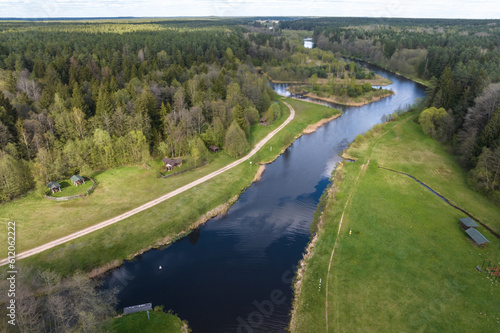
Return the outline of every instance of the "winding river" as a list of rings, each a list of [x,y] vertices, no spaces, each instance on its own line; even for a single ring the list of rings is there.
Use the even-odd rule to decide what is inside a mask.
[[[375,67],[369,67],[373,71],[392,80],[393,84],[385,88],[395,91],[395,95],[362,107],[346,107],[342,116],[318,129],[315,133],[303,136],[294,142],[278,159],[267,167],[260,182],[255,183],[243,193],[225,217],[212,219],[186,237],[165,248],[149,251],[109,273],[104,280],[104,288],[119,287],[119,309],[127,306],[151,302],[172,310],[188,322],[194,332],[284,332],[288,324],[293,294],[291,287],[296,265],[301,258],[310,237],[310,225],[320,197],[329,182],[329,178],[336,165],[341,159],[339,155],[358,134],[362,134],[381,121],[382,116],[404,107],[424,96],[424,88],[414,82]],[[283,95],[286,90],[286,85],[276,83],[272,88]]]

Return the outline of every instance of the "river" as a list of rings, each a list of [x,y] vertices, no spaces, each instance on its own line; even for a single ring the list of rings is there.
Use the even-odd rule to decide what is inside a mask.
[[[315,133],[303,136],[297,140],[273,163],[267,166],[260,182],[255,183],[244,192],[225,217],[212,219],[186,237],[164,248],[149,251],[109,273],[104,280],[104,288],[119,287],[119,310],[126,306],[151,302],[155,305],[164,305],[165,310],[171,309],[188,322],[194,332],[284,332],[288,324],[293,294],[292,279],[295,274],[295,267],[301,258],[310,237],[310,225],[320,197],[329,182],[329,178],[336,165],[341,159],[339,155],[358,134],[362,134],[381,121],[382,116],[393,113],[396,109],[405,107],[424,95],[424,88],[414,82],[375,67],[369,67],[373,71],[392,80],[393,84],[384,88],[394,90],[395,95],[361,107],[344,107],[342,116],[318,129]],[[280,94],[286,86],[281,84],[272,86]]]

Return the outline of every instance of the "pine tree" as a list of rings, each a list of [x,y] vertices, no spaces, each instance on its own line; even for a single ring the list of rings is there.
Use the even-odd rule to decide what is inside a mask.
[[[71,101],[74,108],[77,108],[84,112],[87,116],[91,116],[89,114],[89,109],[83,97],[83,95],[78,83],[75,83],[73,87],[72,97]]]
[[[0,120],[8,129],[10,133],[13,137],[17,137],[16,123],[18,118],[16,110],[12,106],[9,100],[5,97],[0,90]]]
[[[103,115],[111,115],[113,112],[114,108],[113,103],[111,99],[111,97],[107,90],[101,85],[98,96],[96,106],[96,116],[100,117],[101,118],[105,116]]]
[[[233,122],[227,132],[225,139],[224,149],[230,156],[235,157],[239,157],[243,155],[249,148],[249,144],[248,143],[244,132],[237,123],[238,122],[234,121]]]
[[[240,128],[245,129],[245,121],[243,113],[243,108],[238,104],[232,109],[232,113],[233,119],[238,124]]]

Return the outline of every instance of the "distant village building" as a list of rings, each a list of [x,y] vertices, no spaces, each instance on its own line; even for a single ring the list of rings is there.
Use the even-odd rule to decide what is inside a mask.
[[[212,152],[216,153],[220,151],[218,150],[220,150],[218,146],[212,145],[210,145],[209,148]]]
[[[165,165],[166,169],[169,170],[169,171],[178,166],[181,166],[182,164],[182,159],[175,159],[165,158],[162,160]]]
[[[311,38],[305,38],[304,41],[304,47],[307,48],[311,49],[315,47],[314,46],[313,39]]]
[[[70,179],[75,186],[81,185],[86,183],[85,182],[84,178],[78,175],[73,175]]]
[[[47,186],[51,191],[53,193],[62,191],[61,190],[61,185],[58,183],[54,181],[48,183]]]

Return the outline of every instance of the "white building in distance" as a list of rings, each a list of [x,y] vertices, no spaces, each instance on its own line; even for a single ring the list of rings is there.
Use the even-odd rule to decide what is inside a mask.
[[[304,47],[307,48],[312,49],[314,46],[313,39],[311,38],[305,38],[304,41]]]

